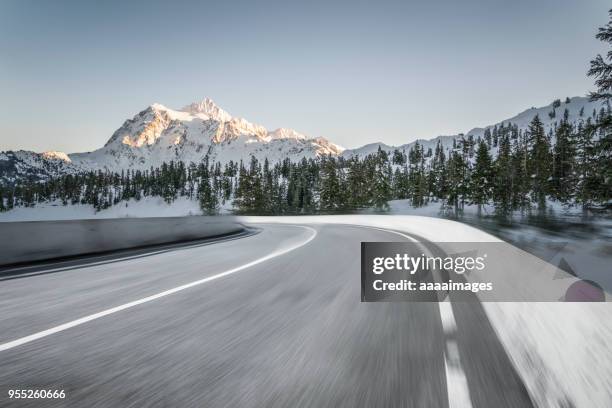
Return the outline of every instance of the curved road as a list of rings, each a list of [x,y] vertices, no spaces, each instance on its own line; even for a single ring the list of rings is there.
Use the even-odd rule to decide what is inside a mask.
[[[243,237],[116,258],[98,257],[94,262],[40,266],[31,273],[0,277],[0,406],[177,407],[456,407],[515,407],[532,406],[526,391],[478,303],[360,303],[360,241],[403,241],[411,237],[391,231],[345,225],[257,225],[258,233]],[[8,400],[8,389],[65,389],[65,400]]]

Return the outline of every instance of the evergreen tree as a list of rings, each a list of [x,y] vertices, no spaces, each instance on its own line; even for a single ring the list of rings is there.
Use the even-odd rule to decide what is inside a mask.
[[[205,215],[213,215],[217,214],[219,209],[218,200],[213,188],[211,180],[211,173],[209,167],[208,157],[205,157],[204,161],[199,165],[197,170],[198,176],[198,199],[200,208]]]
[[[435,197],[439,199],[446,197],[448,190],[446,175],[446,156],[440,141],[438,141],[431,165],[429,180],[429,190],[433,195]]]
[[[509,137],[506,135],[500,140],[499,145],[498,155],[495,161],[494,166],[493,200],[495,204],[495,210],[497,214],[506,217],[510,214],[513,208],[512,198],[515,187],[514,172],[510,141]]]
[[[590,62],[590,68],[587,75],[595,78],[596,91],[591,92],[590,95],[591,101],[600,100],[607,101],[612,98],[612,51],[609,51],[604,58],[600,53]],[[610,21],[604,26],[599,28],[596,38],[610,46],[612,43],[612,8],[609,12],[611,21]]]
[[[393,158],[392,160],[393,164],[398,165],[404,165],[406,162],[406,154],[401,151],[397,149],[395,149],[393,153]]]
[[[266,206],[264,196],[262,178],[262,171],[258,161],[255,156],[251,156],[250,166],[248,170],[241,167],[236,197],[234,203],[239,212],[254,214],[260,214],[265,213]]]
[[[410,188],[410,182],[408,173],[408,169],[406,165],[402,167],[397,167],[394,172],[392,184],[393,184],[393,199],[405,199],[409,198]]]
[[[347,194],[346,192],[347,207],[355,209],[365,207],[368,203],[367,190],[366,183],[367,183],[363,160],[360,160],[358,157],[354,156],[347,160],[347,171],[346,178]]]
[[[391,166],[389,162],[387,153],[379,147],[377,152],[372,161],[374,166],[372,174],[373,178],[372,193],[371,203],[374,207],[380,210],[387,210],[389,207],[388,202],[391,198],[392,194],[391,185]]]
[[[595,78],[596,91],[590,93],[591,100],[605,101],[607,109],[602,108],[595,124],[586,126],[583,133],[579,136],[581,140],[579,151],[580,170],[579,193],[578,199],[585,208],[590,205],[589,201],[596,202],[609,206],[612,198],[612,116],[609,102],[612,97],[612,50],[609,50],[604,58],[599,54],[592,60],[588,74]],[[612,10],[609,11],[610,20],[605,26],[599,28],[596,38],[612,47]],[[596,161],[589,166],[585,161],[585,155]]]
[[[483,205],[488,204],[493,194],[493,180],[492,160],[488,150],[487,144],[483,141],[481,141],[478,146],[475,163],[470,179],[470,185],[469,189],[472,203],[478,205],[478,213],[480,214]]]
[[[261,213],[266,214],[273,214],[275,210],[275,188],[277,187],[274,181],[274,176],[267,158],[265,158],[264,163],[262,175],[262,204]]]
[[[426,204],[428,196],[428,180],[425,168],[425,158],[423,145],[417,142],[416,142],[409,152],[408,158],[410,164],[409,171],[410,197],[413,207],[420,207]]]
[[[573,129],[569,121],[569,113],[566,108],[563,119],[556,130],[556,141],[553,149],[552,192],[555,198],[563,203],[569,203],[572,197],[575,186],[575,179],[574,175],[575,167],[575,154],[574,139],[572,133]]]
[[[598,202],[598,192],[602,178],[598,170],[597,150],[594,138],[597,126],[591,123],[589,118],[585,126],[580,126],[575,136],[574,140],[576,151],[576,172],[577,178],[575,194],[575,202],[581,205],[585,211]]]
[[[341,183],[336,163],[336,159],[330,156],[327,156],[321,160],[320,183],[320,210],[328,212],[337,210],[342,206],[341,189]]]
[[[549,190],[548,186],[551,169],[551,158],[549,141],[545,134],[543,125],[537,114],[529,125],[529,138],[531,146],[528,159],[531,182],[532,199],[537,205],[539,210],[544,210],[546,206],[546,196]]]
[[[514,186],[512,198],[512,208],[519,209],[523,212],[531,208],[531,204],[529,195],[531,178],[530,177],[528,161],[529,155],[529,150],[530,146],[529,141],[528,132],[523,132],[514,145],[512,157],[512,166],[514,173]]]
[[[455,149],[451,153],[448,161],[446,178],[448,183],[447,205],[452,206],[456,214],[463,207],[463,200],[465,189],[465,184],[466,169],[467,165],[459,151]]]

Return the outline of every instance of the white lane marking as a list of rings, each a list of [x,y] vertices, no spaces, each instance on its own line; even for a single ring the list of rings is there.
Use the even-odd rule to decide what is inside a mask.
[[[409,240],[413,242],[419,242],[418,240],[406,234],[399,232],[400,231],[391,230],[383,228],[369,226],[361,225],[355,225],[349,224],[349,225],[361,227],[369,229],[377,230],[381,231],[398,235],[408,239]]]
[[[454,340],[447,340],[446,344],[445,361],[445,367],[447,383],[447,387],[449,408],[470,408],[472,407],[468,383],[460,361],[458,347]]]
[[[317,231],[310,227],[299,225],[294,225],[311,231],[312,235],[304,241],[292,246],[278,250],[248,263],[215,275],[176,287],[168,290],[115,307],[68,322],[6,343],[0,344],[0,351],[8,350],[19,346],[83,324],[133,307],[139,305],[182,291],[186,289],[212,281],[235,273],[251,267],[287,253],[299,248],[311,242],[317,235]]]
[[[444,355],[449,408],[472,408],[468,382],[464,371],[461,364],[459,349],[457,343],[454,339],[457,330],[457,326],[451,303],[448,299],[438,303],[443,330],[447,338],[446,343],[446,349]]]
[[[458,346],[455,340],[451,339],[446,339],[446,349],[444,353],[444,358],[449,408],[472,408],[472,406],[467,378],[461,364]],[[444,333],[449,337],[453,337],[458,329],[450,301],[447,297],[446,301],[438,302],[440,316]],[[374,227],[364,226],[364,227],[396,234],[407,238],[413,242],[419,241],[407,235],[397,231]]]
[[[448,299],[439,303],[439,310],[443,328],[445,334],[451,334],[455,332],[457,328],[456,323],[453,312],[451,303]]]

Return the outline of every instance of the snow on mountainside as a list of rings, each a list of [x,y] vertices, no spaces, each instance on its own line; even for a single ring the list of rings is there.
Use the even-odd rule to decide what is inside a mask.
[[[10,183],[25,179],[39,180],[55,174],[91,170],[147,169],[160,166],[163,162],[178,161],[199,163],[207,154],[211,162],[248,161],[251,155],[263,161],[266,157],[271,163],[286,159],[297,160],[325,155],[361,156],[376,152],[379,146],[385,150],[391,151],[397,148],[406,152],[413,146],[413,142],[396,147],[380,143],[372,143],[357,149],[346,150],[322,137],[310,138],[292,129],[282,128],[270,131],[262,126],[234,117],[207,98],[177,110],[170,109],[160,104],[153,104],[132,118],[127,120],[114,133],[103,147],[92,152],[69,154],[54,151],[41,153],[22,151],[0,153],[0,183]],[[515,125],[524,131],[535,115],[539,115],[547,131],[554,127],[563,116],[564,109],[568,109],[570,121],[576,123],[589,117],[602,106],[600,102],[590,102],[586,97],[575,97],[555,108],[553,104],[538,108],[531,108],[511,118],[483,128],[475,128],[466,133],[476,138],[482,137],[486,129],[502,123]],[[460,135],[437,136],[429,140],[417,140],[424,145],[424,150],[434,149],[439,140],[447,150]],[[554,110],[554,119],[549,115]]]
[[[44,159],[51,160],[58,160],[63,161],[67,163],[71,163],[71,161],[67,154],[63,152],[53,151],[47,151],[49,152],[44,152],[41,154]]]
[[[93,152],[73,154],[69,156],[75,166],[93,169],[145,169],[158,166],[168,161],[199,162],[207,155],[212,162],[246,161],[252,155],[261,160],[267,158],[273,162],[287,158],[298,160],[304,157],[311,158],[324,154],[338,155],[342,152],[342,148],[322,138],[309,138],[291,129],[279,129],[272,131],[241,118],[236,118],[217,106],[212,100],[206,99],[201,102],[191,104],[177,111],[158,104],[152,105],[131,119],[126,121],[112,136],[105,146]]]
[[[210,99],[190,104],[177,111],[155,103],[128,120],[114,133],[103,147],[92,152],[68,154],[60,152],[46,152],[41,154],[25,151],[0,153],[0,182],[9,183],[25,179],[40,180],[59,173],[95,170],[147,169],[160,166],[163,162],[178,161],[199,163],[207,154],[211,162],[248,161],[252,155],[262,161],[267,157],[272,163],[288,158],[295,161],[305,158],[312,158],[322,155],[339,155],[344,149],[322,137],[310,138],[292,129],[282,128],[270,131],[264,127],[233,116],[219,107]]]
[[[72,164],[66,154],[59,152],[46,152],[40,154],[28,151],[19,150],[19,151],[0,152],[0,185],[5,184],[11,184],[21,180],[44,180],[50,175],[76,172],[80,169]]]
[[[543,123],[546,131],[547,132],[555,127],[563,117],[565,108],[569,113],[569,122],[576,124],[582,121],[586,121],[588,117],[592,117],[594,109],[598,113],[602,106],[602,102],[592,102],[586,97],[573,97],[568,104],[562,100],[560,106],[553,108],[554,102],[543,107],[528,109],[511,118],[496,123],[482,128],[475,128],[466,133],[465,137],[471,135],[476,139],[483,136],[486,129],[491,129],[502,124],[506,126],[511,123],[524,131],[528,128],[530,122],[537,114]],[[348,157],[355,155],[361,156],[376,152],[379,146],[384,150],[391,151],[397,149],[408,152],[413,145],[417,142],[424,146],[425,152],[430,148],[434,150],[438,142],[446,149],[452,148],[453,140],[462,138],[462,133],[457,135],[439,136],[432,139],[419,139],[410,143],[398,146],[390,146],[383,143],[372,143],[356,149],[348,149],[343,152],[343,156]],[[549,115],[554,110],[556,116],[552,119]]]

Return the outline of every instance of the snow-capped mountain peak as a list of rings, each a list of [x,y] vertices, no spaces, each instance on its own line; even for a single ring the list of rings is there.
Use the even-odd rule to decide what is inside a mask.
[[[166,111],[170,110],[170,109],[163,105],[159,103],[154,103],[147,107],[151,110],[156,111]]]
[[[223,122],[228,122],[232,120],[232,116],[227,112],[219,107],[211,98],[206,98],[201,101],[192,103],[182,108],[181,111],[190,113],[196,115],[204,115],[205,117]]]
[[[306,136],[298,132],[293,129],[283,128],[278,128],[268,133],[268,136],[273,140],[287,139],[304,140],[308,138]]]
[[[208,97],[199,102],[195,102],[178,110],[174,110],[158,103],[153,104],[125,122],[111,137],[104,147],[90,153],[71,154],[69,158],[76,167],[88,169],[146,169],[160,166],[163,162],[180,161],[187,163],[197,163],[207,156],[211,162],[247,161],[252,155],[263,161],[266,157],[272,163],[287,158],[298,160],[304,157],[311,158],[322,155],[339,155],[344,149],[323,138],[310,138],[292,129],[284,128],[268,131],[265,127],[231,115],[217,105]]]
[[[63,152],[57,151],[48,151],[41,154],[43,158],[50,160],[56,160],[63,161],[67,163],[71,163],[71,160],[67,154]]]
[[[156,103],[148,107],[129,120],[126,120],[122,126],[114,133],[104,147],[120,147],[117,145],[124,145],[136,148],[155,144],[172,119],[168,113],[169,109],[160,104]]]

